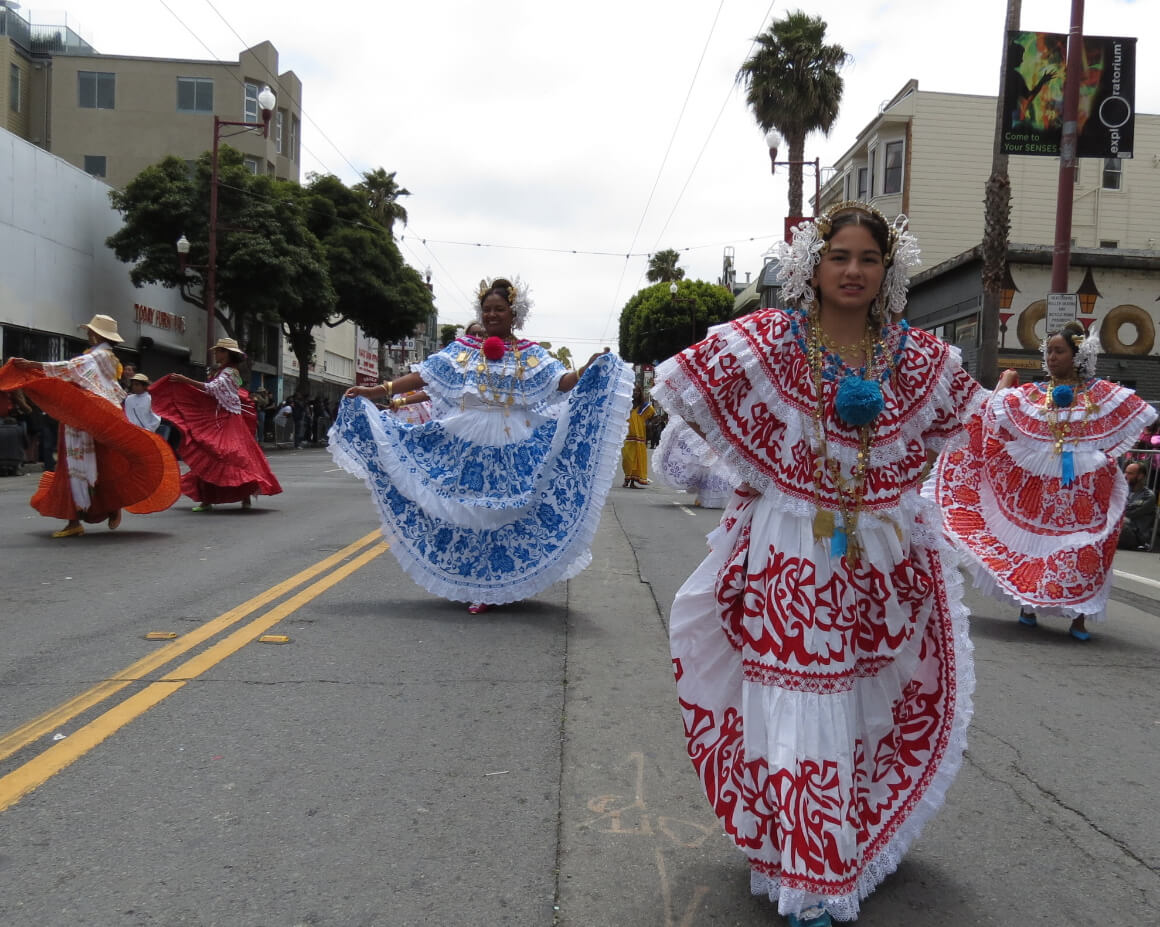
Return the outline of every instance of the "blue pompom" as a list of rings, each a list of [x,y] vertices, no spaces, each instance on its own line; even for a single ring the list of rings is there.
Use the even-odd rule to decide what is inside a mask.
[[[838,389],[835,405],[838,416],[848,425],[858,427],[869,423],[883,410],[884,402],[880,386],[877,380],[866,380],[854,375],[848,375],[842,379]]]
[[[1071,386],[1065,385],[1058,385],[1052,389],[1052,401],[1055,406],[1059,408],[1069,408],[1074,400],[1074,392]]]

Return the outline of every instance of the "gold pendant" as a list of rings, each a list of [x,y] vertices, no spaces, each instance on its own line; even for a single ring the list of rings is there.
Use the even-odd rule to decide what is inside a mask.
[[[531,356],[526,359],[526,366],[530,368],[535,368],[539,363],[539,359],[535,356]]]
[[[487,368],[486,364],[481,360],[476,367],[477,372],[481,374],[486,372]]]
[[[461,351],[457,356],[457,362],[461,365],[466,365],[468,359],[468,355],[466,351]]]
[[[844,558],[848,564],[852,565],[857,563],[861,560],[863,552],[860,544],[857,539],[857,535],[852,532],[847,532],[847,550]]]
[[[813,534],[815,542],[825,539],[832,539],[835,531],[835,522],[834,513],[830,510],[819,508],[816,513],[813,523]]]
[[[478,389],[481,394],[486,394],[487,390],[487,384],[483,383],[478,383]]]

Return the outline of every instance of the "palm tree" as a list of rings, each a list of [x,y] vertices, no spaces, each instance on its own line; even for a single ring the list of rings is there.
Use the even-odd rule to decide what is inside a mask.
[[[789,149],[789,211],[791,216],[802,216],[802,164],[806,135],[819,130],[828,135],[837,117],[843,91],[843,80],[837,71],[851,59],[839,44],[825,44],[826,23],[819,17],[796,11],[773,23],[768,30],[755,38],[758,48],[742,65],[735,81],[746,88],[746,101],[763,133],[775,129],[785,138]]]
[[[1011,210],[1011,186],[1008,170],[1008,156],[1002,153],[1001,141],[1004,129],[1006,85],[1006,50],[1001,61],[994,142],[992,172],[985,186],[985,212],[982,245],[982,272],[983,298],[981,310],[981,331],[978,378],[986,387],[994,387],[999,375],[998,355],[1000,328],[1000,295],[1006,274]],[[1008,0],[1006,21],[1003,36],[1004,48],[1007,48],[1006,36],[1013,30],[1018,30],[1021,13],[1021,0]]]
[[[353,188],[364,196],[374,218],[393,234],[394,221],[401,221],[405,227],[408,219],[407,211],[398,201],[399,197],[412,195],[408,190],[397,185],[395,180],[396,172],[386,172],[382,167],[363,173],[363,180]]]
[[[669,282],[681,280],[685,277],[685,269],[677,267],[680,257],[679,252],[673,249],[666,249],[653,254],[650,258],[646,276],[649,282]]]

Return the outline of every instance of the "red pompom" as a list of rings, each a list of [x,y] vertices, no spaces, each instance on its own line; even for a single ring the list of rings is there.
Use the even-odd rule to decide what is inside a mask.
[[[502,359],[506,350],[506,344],[503,339],[495,336],[491,336],[484,340],[482,347],[483,354],[489,361],[498,361]]]

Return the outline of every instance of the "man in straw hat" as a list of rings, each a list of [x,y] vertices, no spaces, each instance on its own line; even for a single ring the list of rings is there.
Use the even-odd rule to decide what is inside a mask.
[[[209,512],[219,503],[241,502],[243,509],[250,509],[252,495],[276,495],[282,490],[255,438],[256,412],[238,368],[246,356],[233,338],[224,337],[212,346],[216,371],[204,384],[177,373],[161,378],[150,389],[155,410],[178,427],[181,433],[180,455],[189,468],[181,480],[181,491],[195,501],[194,512]]]
[[[66,527],[52,534],[55,539],[84,535],[82,522],[95,523],[105,521],[112,530],[120,525],[123,508],[136,513],[159,511],[176,502],[179,488],[177,462],[167,444],[158,436],[128,423],[120,406],[126,394],[118,382],[122,368],[113,351],[113,345],[122,343],[115,318],[99,313],[79,328],[87,334],[90,346],[82,355],[69,361],[43,363],[15,357],[0,370],[0,390],[22,388],[40,408],[60,422],[62,452],[55,472],[45,472],[30,503],[42,514],[67,520]]]

